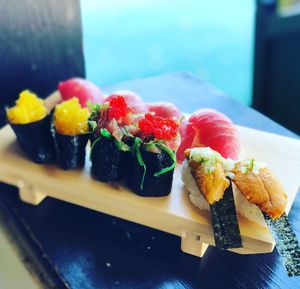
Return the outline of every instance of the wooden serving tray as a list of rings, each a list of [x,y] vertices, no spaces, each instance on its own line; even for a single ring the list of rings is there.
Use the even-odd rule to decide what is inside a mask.
[[[86,165],[83,170],[64,171],[53,165],[39,165],[32,162],[25,156],[18,144],[11,128],[7,125],[0,132],[0,181],[19,187],[20,197],[23,201],[37,206],[44,198],[48,196],[118,217],[167,232],[181,237],[181,249],[185,252],[198,256],[202,256],[208,246],[215,244],[208,211],[200,211],[191,204],[181,181],[180,168],[176,167],[172,191],[168,197],[154,198],[148,198],[137,196],[129,190],[121,185],[115,186],[95,181],[90,175],[90,166],[89,156],[87,152]],[[238,127],[243,148],[242,157],[250,157],[267,162],[270,168],[274,171],[281,181],[289,196],[289,201],[287,209],[288,214],[294,200],[300,184],[300,141],[298,140],[243,127]],[[274,247],[274,241],[268,229],[238,216],[242,238],[243,248],[230,250],[242,254],[266,253],[272,251]]]

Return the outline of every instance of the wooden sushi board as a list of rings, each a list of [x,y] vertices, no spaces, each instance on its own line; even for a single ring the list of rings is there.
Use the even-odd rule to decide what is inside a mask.
[[[7,126],[0,130],[0,181],[19,187],[20,197],[23,201],[37,206],[44,198],[48,196],[108,214],[173,234],[181,237],[181,248],[184,252],[199,256],[203,255],[208,245],[214,245],[214,239],[208,212],[197,210],[190,202],[181,180],[179,166],[175,172],[172,193],[168,197],[156,198],[145,198],[136,195],[123,186],[114,186],[93,180],[90,175],[90,164],[87,152],[86,167],[82,170],[64,171],[53,165],[39,165],[28,160],[18,145],[14,134],[10,127]],[[252,157],[267,162],[269,166],[279,177],[289,196],[288,213],[298,190],[300,182],[300,141],[298,140],[243,127],[238,127],[243,148],[242,157]],[[230,250],[242,254],[266,253],[272,251],[274,247],[274,241],[269,230],[239,216],[239,221],[243,244],[243,248]]]

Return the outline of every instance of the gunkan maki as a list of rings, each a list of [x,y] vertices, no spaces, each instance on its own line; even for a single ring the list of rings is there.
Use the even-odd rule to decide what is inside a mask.
[[[54,119],[55,139],[57,154],[57,162],[60,167],[66,170],[71,169],[80,168],[84,166],[85,162],[85,150],[89,137],[89,132],[88,119],[90,116],[90,112],[88,108],[82,108],[77,98],[74,97],[57,105],[54,112]]]
[[[89,122],[91,133],[91,149],[90,156],[92,164],[92,174],[96,180],[107,182],[113,182],[121,180],[126,174],[128,170],[128,164],[131,160],[130,145],[132,142],[133,137],[131,132],[136,130],[135,129],[134,117],[131,109],[127,104],[125,100],[122,96],[118,96],[103,104],[91,105],[91,116]]]
[[[55,162],[56,155],[54,141],[51,129],[51,117],[49,116],[43,100],[39,98],[32,92],[28,90],[24,90],[20,94],[15,106],[8,109],[7,112],[7,117],[10,124],[16,135],[18,143],[22,149],[33,162],[43,164],[51,163]]]
[[[138,119],[138,130],[135,136],[134,143],[132,147],[133,157],[127,178],[127,184],[135,193],[141,196],[152,197],[157,197],[166,196],[170,194],[172,187],[173,175],[176,164],[176,157],[175,152],[178,146],[179,140],[179,136],[177,131],[178,127],[178,122],[170,118],[164,118],[148,113]]]

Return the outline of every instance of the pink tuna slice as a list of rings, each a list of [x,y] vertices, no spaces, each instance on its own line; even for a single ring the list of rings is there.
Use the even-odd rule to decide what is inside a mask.
[[[58,84],[58,90],[60,91],[63,100],[68,100],[74,97],[78,98],[79,101],[82,107],[86,107],[89,100],[92,103],[98,103],[100,104],[104,103],[104,97],[102,93],[98,87],[93,83],[87,80],[80,78],[71,78]]]
[[[181,124],[179,129],[181,137],[181,143],[177,151],[177,159],[180,164],[184,159],[184,152],[187,148],[198,147],[208,147],[220,153],[225,158],[238,159],[240,151],[240,144],[237,131],[233,123],[227,116],[213,109],[200,109],[192,114],[189,119],[185,121]]]
[[[109,102],[112,98],[119,96],[125,97],[124,98],[127,104],[132,110],[133,113],[135,114],[146,113],[148,112],[148,108],[139,95],[131,91],[116,91],[106,97],[105,101]]]
[[[165,118],[178,118],[181,116],[181,112],[179,110],[173,103],[167,102],[158,102],[156,103],[151,103],[147,104],[147,105],[149,112],[154,112],[155,114],[156,115]]]

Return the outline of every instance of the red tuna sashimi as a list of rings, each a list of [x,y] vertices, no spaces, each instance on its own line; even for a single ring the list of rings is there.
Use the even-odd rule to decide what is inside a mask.
[[[155,103],[151,103],[147,104],[147,105],[149,112],[153,112],[158,116],[165,118],[178,118],[181,116],[181,112],[179,110],[173,103],[167,102],[159,102]]]
[[[67,100],[74,97],[77,97],[82,107],[86,107],[89,100],[92,103],[97,103],[101,104],[104,103],[104,97],[102,93],[98,87],[93,83],[87,80],[80,78],[71,78],[58,84],[58,90],[60,91],[63,100]]]
[[[125,100],[127,104],[132,110],[132,112],[135,114],[146,113],[148,112],[148,109],[146,105],[143,101],[140,96],[135,93],[131,91],[115,91],[106,98],[105,101],[110,101],[114,98],[118,96],[122,96]]]
[[[233,123],[228,117],[221,113],[212,109],[200,109],[192,114],[188,120],[183,122],[180,127],[181,141],[180,147],[178,148],[177,155],[178,162],[181,163],[184,159],[184,152],[187,148],[208,146],[212,149],[217,151],[225,158],[238,159],[240,151],[240,144],[237,131]]]

